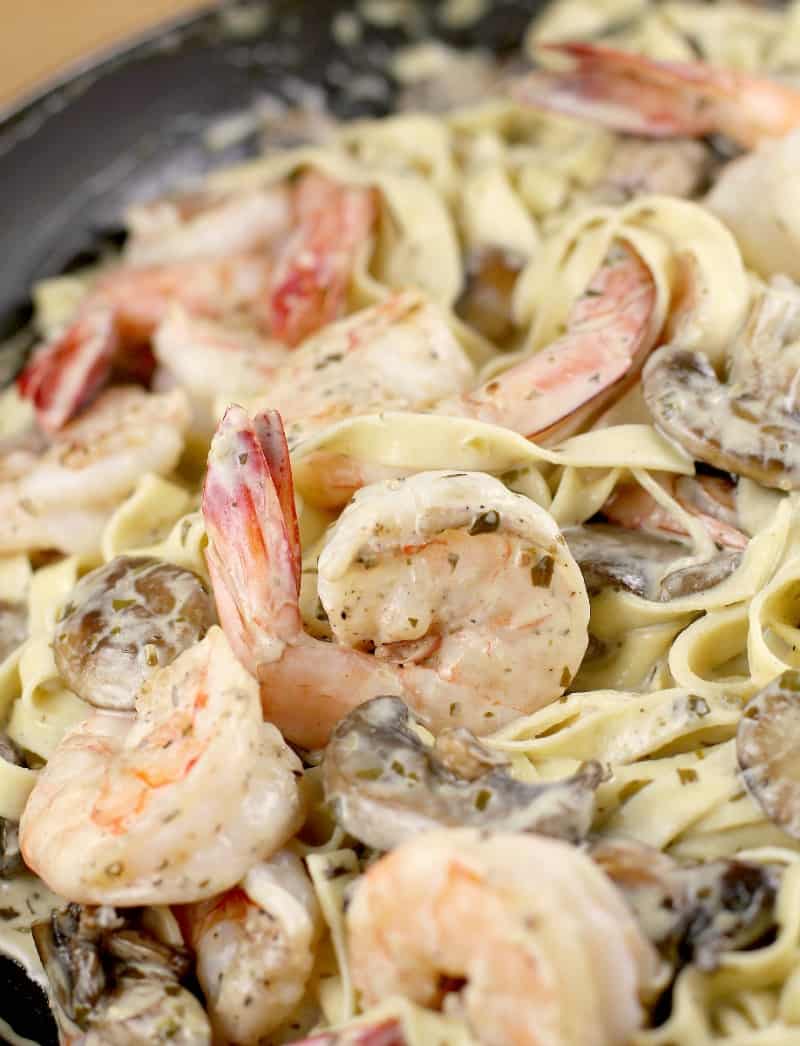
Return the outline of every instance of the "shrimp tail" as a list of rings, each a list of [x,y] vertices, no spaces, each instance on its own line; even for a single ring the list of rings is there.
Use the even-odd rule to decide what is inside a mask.
[[[98,393],[108,380],[118,348],[118,342],[113,313],[109,308],[84,313],[75,320],[60,337],[38,350],[17,378],[17,384],[20,395],[32,403],[39,423],[43,430],[49,433],[56,433]]]
[[[613,48],[580,42],[543,45],[543,50],[572,59],[574,67],[566,72],[538,70],[512,84],[511,93],[519,102],[595,122],[620,132],[658,138],[682,136],[701,137],[715,130],[715,112],[709,101],[735,94],[735,83],[731,74],[700,63],[663,62]]]
[[[277,263],[268,304],[269,325],[273,336],[293,347],[343,313],[350,276],[361,247],[368,239],[377,216],[376,198],[373,189],[343,185],[316,171],[309,171],[301,177],[295,192],[296,231],[289,240]]]
[[[277,413],[262,414],[254,423],[241,407],[232,405],[226,411],[212,440],[202,498],[202,510],[208,535],[207,561],[221,624],[240,661],[255,675],[259,664],[279,659],[285,645],[302,630],[298,601],[300,565],[290,470],[281,421]],[[289,523],[284,513],[284,505],[289,510]],[[276,464],[275,476],[269,461]]]

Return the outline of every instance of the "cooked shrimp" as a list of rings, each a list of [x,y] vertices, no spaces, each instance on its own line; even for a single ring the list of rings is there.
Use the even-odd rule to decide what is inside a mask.
[[[302,819],[302,805],[295,778],[301,771],[300,763],[272,725],[263,723],[256,684],[238,663],[221,631],[214,626],[202,641],[182,653],[172,664],[155,674],[138,692],[135,718],[98,712],[68,732],[40,774],[20,820],[20,845],[26,864],[62,897],[87,904],[160,904],[196,901],[217,894],[239,882],[254,863],[276,851],[294,832]]]
[[[641,377],[645,401],[658,427],[697,459],[754,480],[766,486],[784,490],[800,489],[800,426],[797,409],[800,348],[800,288],[784,277],[777,277],[756,296],[746,327],[731,349],[727,380],[722,382],[703,352],[685,350],[679,342],[660,349],[648,362]]]
[[[290,1016],[304,994],[314,962],[315,944],[321,933],[321,916],[313,888],[299,857],[286,849],[250,869],[241,884],[220,896],[175,910],[186,939],[197,957],[197,976],[204,993],[211,1022],[220,1040],[235,1046],[249,1046],[260,1042]]]
[[[0,555],[39,549],[56,549],[68,554],[90,552],[97,550],[102,529],[113,510],[134,488],[139,478],[147,472],[165,474],[175,468],[183,448],[189,413],[185,395],[178,389],[167,395],[152,395],[137,387],[117,387],[106,391],[82,416],[64,428],[44,451],[13,450],[0,457]]]
[[[283,194],[270,204],[263,224],[253,227],[254,242],[247,251],[240,210],[235,211],[236,236],[229,229],[224,243],[218,233],[231,219],[231,212],[206,218],[206,225],[177,231],[185,247],[172,246],[172,260],[146,265],[125,264],[98,278],[66,329],[36,351],[18,379],[20,392],[34,404],[40,424],[47,431],[56,431],[87,404],[109,379],[115,361],[126,352],[137,360],[172,305],[180,305],[192,314],[211,319],[248,318],[250,324],[292,346],[340,315],[345,310],[349,280],[358,255],[367,245],[377,211],[373,190],[346,186],[312,170],[301,175],[292,190],[291,219],[295,230],[282,244],[278,233],[286,230],[287,222],[274,220],[272,206],[282,207]]]
[[[474,376],[473,366],[455,338],[443,312],[414,291],[404,291],[336,323],[305,343],[276,374],[263,398],[263,405],[281,413],[291,445],[342,418],[389,409],[419,410],[430,406],[446,395],[469,388]]]
[[[295,1042],[293,1046],[408,1046],[400,1021],[389,1019],[376,1024],[358,1023],[333,1031],[324,1032]]]
[[[469,417],[504,426],[543,444],[574,432],[599,412],[634,379],[659,333],[654,327],[655,286],[649,270],[631,248],[616,242],[582,295],[573,306],[567,321],[567,332],[553,344],[497,376],[482,387],[435,405],[435,412]]]
[[[159,265],[200,258],[214,258],[264,248],[284,237],[291,225],[292,213],[291,191],[287,184],[281,183],[256,190],[224,194],[203,190],[159,199],[132,207],[125,216],[129,235],[124,248],[124,257],[127,263],[137,266]]]
[[[782,137],[800,125],[800,92],[785,85],[698,62],[658,61],[645,56],[594,44],[576,42],[546,45],[544,50],[573,59],[574,67],[568,72],[535,71],[517,82],[511,90],[518,101],[593,121],[615,130],[648,137],[702,137],[714,133],[721,133],[748,150],[764,139]]]
[[[120,353],[148,354],[147,343],[174,302],[199,315],[218,317],[248,309],[266,295],[271,267],[268,259],[254,255],[237,255],[218,259],[183,262],[144,268],[121,266],[100,277],[81,304],[75,319],[56,337],[36,350],[18,378],[19,392],[33,403],[39,423],[47,432],[55,432],[84,407],[108,381]]]
[[[377,695],[399,695],[433,731],[460,724],[482,735],[559,697],[575,674],[587,646],[588,601],[580,572],[550,515],[533,502],[484,473],[426,472],[402,481],[378,483],[361,491],[335,524],[319,560],[318,591],[337,642],[320,642],[304,632],[298,601],[300,573],[288,460],[278,415],[267,413],[251,422],[241,408],[229,407],[211,447],[202,503],[209,538],[208,559],[220,619],[239,657],[260,681],[265,714],[290,740],[310,748],[326,744],[335,723],[352,708]]]
[[[270,388],[279,378],[280,368],[289,361],[290,354],[286,346],[262,334],[250,325],[235,325],[206,319],[180,306],[173,306],[156,330],[153,339],[153,351],[160,370],[155,379],[165,376],[187,392],[195,408],[211,419],[214,400],[221,396],[231,400],[256,394],[259,390]],[[207,419],[202,415],[196,419],[202,422]]]
[[[294,220],[296,228],[277,259],[269,302],[269,320],[271,332],[280,340],[293,346],[343,314],[348,285],[357,259],[367,243],[378,215],[376,194],[372,189],[344,185],[321,173],[312,170],[302,174],[294,194]]]
[[[681,507],[701,523],[715,543],[724,548],[742,550],[748,545],[748,536],[738,529],[733,484],[724,478],[700,475],[695,477],[680,477],[664,474],[656,477],[659,483],[678,503]],[[635,530],[652,531],[670,536],[685,536],[686,532],[678,519],[656,502],[649,492],[634,482],[617,486],[600,511],[613,523]]]
[[[78,582],[60,614],[53,639],[53,651],[58,672],[71,690],[94,707],[129,711],[134,709],[137,691],[158,669],[170,663],[185,649],[202,639],[215,620],[213,603],[204,583],[197,575],[178,566],[149,557],[118,556],[103,566],[89,573]]]
[[[627,1041],[642,1022],[641,998],[657,975],[658,961],[618,891],[589,857],[569,845],[537,836],[507,833],[489,834],[472,829],[453,829],[421,834],[375,863],[358,884],[346,916],[352,977],[366,1007],[397,994],[429,1007],[447,1006],[448,1012],[462,1013],[477,1040],[485,1046],[616,1046]]]

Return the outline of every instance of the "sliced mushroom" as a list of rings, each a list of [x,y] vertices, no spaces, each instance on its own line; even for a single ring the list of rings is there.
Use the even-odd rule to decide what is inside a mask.
[[[158,669],[172,662],[182,651],[200,640],[216,619],[213,601],[202,580],[191,571],[150,557],[119,556],[87,575],[76,585],[57,625],[54,643],[55,660],[62,678],[75,693],[95,707],[128,711],[133,708],[135,696],[142,683]]]
[[[483,826],[514,831],[531,831],[576,842],[589,831],[594,809],[594,793],[604,775],[598,762],[586,763],[575,775],[559,782],[523,783],[510,776],[506,759],[483,745],[465,728],[442,731],[433,747],[424,744],[413,728],[412,717],[403,702],[393,697],[379,697],[359,706],[339,723],[326,750],[322,766],[326,798],[331,802],[338,821],[350,834],[375,849],[388,850],[420,831],[440,826]]]
[[[605,524],[592,524],[568,528],[562,531],[567,543],[583,574],[589,595],[594,596],[604,588],[623,589],[646,598],[652,597],[669,565],[686,556],[687,550],[685,545],[649,534]]]
[[[746,948],[765,936],[775,923],[774,905],[779,879],[777,871],[770,867],[733,860],[721,860],[695,864],[682,864],[660,851],[633,840],[609,840],[596,843],[590,854],[621,890],[636,914],[642,930],[675,969],[690,963],[704,970],[716,968],[722,952]]]
[[[33,926],[34,940],[49,980],[55,1015],[65,1040],[93,1046],[130,1046],[141,1043],[205,1046],[212,1041],[209,1021],[199,1001],[180,983],[192,969],[188,951],[174,941],[165,942],[156,936],[146,910],[132,909],[120,915],[112,907],[89,908],[71,903],[65,910],[53,912],[51,919]]]
[[[800,290],[784,278],[777,278],[760,295],[744,331],[731,353],[731,366],[727,381],[723,383],[704,354],[671,345],[658,350],[645,365],[642,377],[645,400],[659,429],[699,460],[781,490],[800,489],[800,415],[794,378],[800,366]]]
[[[800,671],[790,669],[774,680],[752,698],[745,708],[737,730],[737,751],[739,766],[747,789],[770,820],[792,837],[800,840]]]
[[[11,653],[27,639],[27,609],[26,604],[0,600],[0,663]]]
[[[670,573],[663,578],[659,586],[658,597],[661,601],[665,601],[705,591],[719,584],[739,567],[743,554],[736,550],[723,550],[706,562],[679,569]]]
[[[501,345],[513,333],[512,298],[517,278],[525,262],[524,257],[504,248],[487,246],[473,251],[466,261],[466,284],[455,306],[455,312],[465,322],[476,329],[488,339]]]

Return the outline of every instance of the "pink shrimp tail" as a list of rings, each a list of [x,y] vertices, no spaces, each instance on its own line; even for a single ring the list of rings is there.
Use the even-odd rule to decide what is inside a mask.
[[[235,405],[228,408],[217,429],[210,449],[202,499],[202,510],[208,535],[207,560],[220,620],[227,637],[242,663],[256,676],[259,664],[277,659],[286,643],[302,631],[298,600],[300,573],[300,551],[290,469],[281,420],[276,412],[263,413],[253,423],[243,409]]]
[[[701,63],[663,62],[613,48],[581,42],[565,42],[543,45],[542,50],[572,58],[574,67],[567,72],[537,70],[513,84],[510,92],[522,103],[598,122],[614,130],[651,137],[702,136],[716,130],[714,108],[706,104],[710,99],[735,96],[736,81],[732,74]]]
[[[48,433],[57,432],[100,391],[109,378],[118,346],[113,313],[108,309],[84,313],[57,339],[39,349],[17,378],[18,391],[33,404],[39,424]]]
[[[298,226],[277,262],[268,307],[270,326],[273,335],[292,347],[343,314],[346,301],[347,288],[359,249],[369,236],[377,215],[374,190],[343,185],[314,170],[303,175],[295,191],[295,209]]]

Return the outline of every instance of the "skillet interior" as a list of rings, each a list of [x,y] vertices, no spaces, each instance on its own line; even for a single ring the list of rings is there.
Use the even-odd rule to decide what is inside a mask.
[[[488,0],[483,18],[455,29],[444,14],[445,4],[406,0],[404,26],[366,27],[360,44],[343,49],[330,30],[334,15],[358,6],[333,0],[274,0],[215,8],[150,35],[80,69],[0,120],[0,228],[2,232],[2,262],[0,266],[0,341],[18,333],[17,348],[0,353],[0,387],[12,379],[33,339],[27,330],[31,312],[29,289],[33,281],[88,264],[111,244],[121,242],[120,216],[130,202],[149,198],[215,166],[233,163],[256,153],[260,143],[255,134],[221,150],[210,150],[201,133],[211,122],[245,109],[264,94],[290,99],[299,82],[323,88],[329,108],[341,119],[383,115],[392,110],[397,88],[387,71],[390,50],[418,37],[434,37],[459,47],[484,47],[503,55],[517,49],[532,16],[547,0]],[[0,1015],[17,1033],[44,1046],[58,1042],[44,995],[13,961],[0,957]],[[381,88],[359,96],[350,87],[359,75],[366,74]]]

